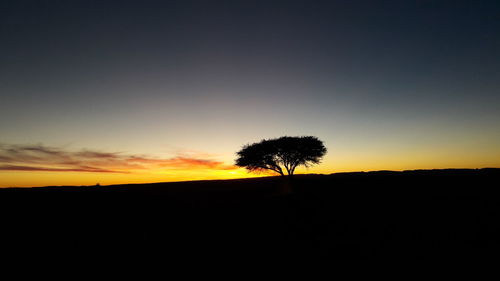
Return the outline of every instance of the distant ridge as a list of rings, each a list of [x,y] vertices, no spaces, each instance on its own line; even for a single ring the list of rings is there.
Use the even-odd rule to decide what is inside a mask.
[[[386,173],[388,174],[417,173],[441,172],[446,173],[468,172],[485,171],[500,171],[500,168],[493,168],[488,167],[484,168],[457,168],[435,169],[424,169],[404,170],[400,171],[388,170],[365,171],[344,172],[340,172],[328,174],[329,175],[353,174],[377,174]]]

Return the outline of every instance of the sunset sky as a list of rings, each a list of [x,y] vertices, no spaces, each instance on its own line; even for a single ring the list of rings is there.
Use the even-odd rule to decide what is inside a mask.
[[[34,1],[0,0],[0,186],[88,185],[230,178],[256,176],[233,166],[236,152],[245,144],[285,135],[293,136],[312,135],[324,141],[329,151],[321,164],[296,173],[327,173],[351,171],[500,167],[500,1],[441,1],[435,0],[423,1],[271,1],[180,1]]]

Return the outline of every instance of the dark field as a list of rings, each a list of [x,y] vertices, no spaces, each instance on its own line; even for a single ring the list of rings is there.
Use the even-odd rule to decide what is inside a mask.
[[[25,189],[0,189],[1,235],[3,249],[27,253],[88,253],[98,255],[115,254],[156,254],[162,257],[195,256],[231,258],[257,254],[263,258],[277,256],[309,258],[342,258],[398,257],[425,258],[491,256],[500,251],[500,194],[499,189],[500,169],[482,169],[478,170],[442,170],[395,172],[351,173],[327,175],[297,175],[291,183],[295,191],[289,195],[281,193],[289,181],[278,177],[252,179],[93,187],[52,187]]]

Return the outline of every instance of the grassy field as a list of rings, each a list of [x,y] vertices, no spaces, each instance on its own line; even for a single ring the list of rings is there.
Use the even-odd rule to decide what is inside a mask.
[[[277,177],[231,180],[90,187],[51,187],[8,189],[0,189],[0,209],[2,216],[2,229],[0,237],[4,242],[4,249],[29,252],[117,254],[158,254],[162,256],[233,256],[259,255],[263,258],[276,256],[342,259],[348,258],[399,257],[421,258],[462,257],[492,255],[500,251],[500,194],[499,190],[500,169],[478,169],[474,170],[429,170],[398,172],[343,173],[328,175],[298,175],[291,180]],[[284,192],[290,187],[294,190],[290,193]]]

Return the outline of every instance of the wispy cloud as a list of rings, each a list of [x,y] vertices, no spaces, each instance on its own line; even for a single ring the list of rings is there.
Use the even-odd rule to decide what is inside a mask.
[[[222,162],[212,160],[195,158],[179,157],[168,159],[161,163],[161,166],[166,167],[175,167],[185,169],[192,167],[205,168],[215,169],[222,170],[229,170],[237,168],[231,165],[226,165]]]
[[[211,159],[193,156],[187,156],[183,155],[170,158],[157,158],[140,155],[129,155],[117,152],[107,152],[87,150],[75,151],[67,151],[63,149],[41,145],[14,145],[0,144],[0,171],[28,171],[73,172],[114,173],[129,173],[134,170],[159,169],[181,169],[186,170],[203,169],[226,170],[237,169],[232,165],[228,165],[222,162]]]
[[[69,168],[54,168],[40,167],[28,166],[8,165],[0,165],[0,171],[39,171],[62,172],[83,172],[106,173],[129,173],[125,171],[115,171],[97,168],[91,167]]]

